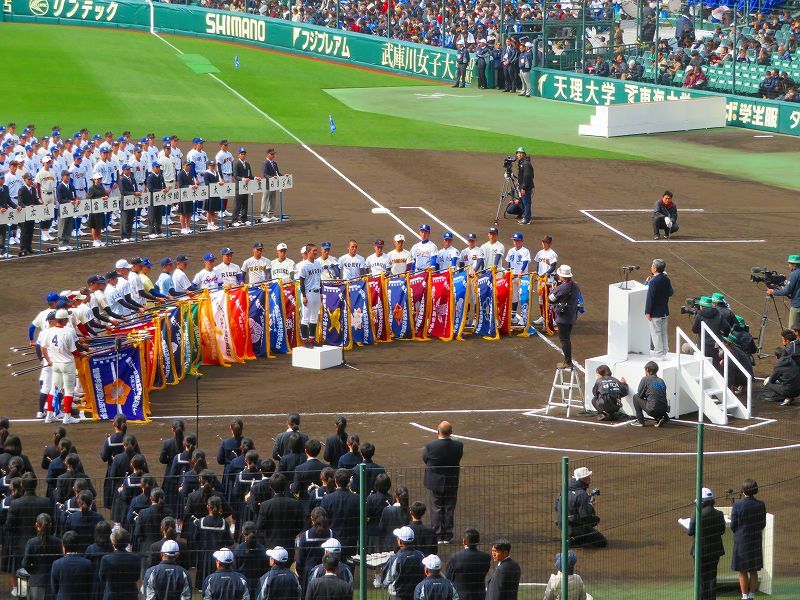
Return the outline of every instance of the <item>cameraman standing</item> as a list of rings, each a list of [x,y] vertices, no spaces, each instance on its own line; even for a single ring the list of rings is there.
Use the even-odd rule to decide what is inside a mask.
[[[777,296],[786,296],[790,298],[789,321],[787,326],[791,329],[795,329],[800,328],[800,255],[795,254],[788,256],[787,260],[791,273],[784,287],[777,289],[768,289],[766,294]]]
[[[517,222],[521,224],[530,224],[532,216],[532,196],[534,189],[534,169],[531,160],[527,155],[524,147],[519,147],[516,152],[518,163],[518,179],[520,199],[523,205],[523,215]]]

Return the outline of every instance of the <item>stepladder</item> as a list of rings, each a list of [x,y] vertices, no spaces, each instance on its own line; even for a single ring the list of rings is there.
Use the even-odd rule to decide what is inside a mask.
[[[570,368],[557,368],[555,372],[546,410],[544,414],[549,414],[550,408],[566,408],[566,416],[569,417],[572,407],[583,411],[584,401],[581,383],[579,374],[576,368],[572,367]]]

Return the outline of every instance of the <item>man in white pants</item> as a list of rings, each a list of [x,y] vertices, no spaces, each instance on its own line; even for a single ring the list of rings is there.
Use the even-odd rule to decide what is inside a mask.
[[[39,406],[36,418],[43,418],[45,415],[45,407],[48,395],[52,385],[52,365],[45,356],[43,350],[46,344],[47,339],[47,335],[55,325],[55,319],[56,311],[51,309],[45,317],[46,325],[40,331],[36,341],[36,346],[37,354],[40,358],[42,367],[40,375],[40,393]]]
[[[300,291],[302,298],[302,309],[300,330],[302,343],[307,349],[320,345],[316,343],[317,324],[321,303],[321,279],[323,268],[322,264],[317,258],[317,247],[313,244],[309,244],[300,251],[304,258],[297,266],[297,270],[300,286]]]
[[[80,419],[72,417],[72,407],[76,381],[76,374],[75,357],[79,355],[77,343],[77,335],[74,329],[66,326],[70,318],[69,311],[60,308],[55,315],[55,326],[47,330],[48,331],[43,349],[44,358],[52,365],[52,382],[50,392],[47,397],[45,422],[50,423],[56,420],[53,408],[53,399],[58,390],[63,390],[63,401],[62,408],[64,424],[80,423]]]

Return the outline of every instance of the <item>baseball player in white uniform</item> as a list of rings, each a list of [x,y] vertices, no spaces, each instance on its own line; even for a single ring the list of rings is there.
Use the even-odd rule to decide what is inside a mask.
[[[435,266],[434,259],[437,252],[437,247],[430,239],[430,225],[426,224],[421,224],[419,229],[421,240],[412,246],[411,251],[411,261],[413,266],[412,271],[421,271],[426,269],[430,266]]]
[[[322,277],[322,281],[337,280],[341,278],[340,270],[337,258],[331,255],[331,242],[321,242],[321,252],[320,263],[323,269]]]
[[[498,241],[498,229],[495,227],[490,227],[487,234],[488,240],[481,248],[484,260],[484,268],[489,269],[492,267],[497,267],[502,270],[501,262],[503,258],[505,249],[504,245]]]
[[[367,270],[367,264],[363,256],[357,253],[358,243],[352,239],[348,243],[348,253],[340,257],[338,261],[341,272],[342,279],[346,281],[359,278],[365,274]]]
[[[222,249],[220,253],[222,258],[222,262],[213,268],[218,274],[221,280],[221,285],[235,286],[241,284],[244,280],[244,275],[242,269],[236,264],[232,262],[233,251],[227,247]]]
[[[184,293],[188,291],[194,291],[199,288],[193,285],[186,274],[186,270],[188,266],[188,257],[184,254],[179,254],[175,260],[175,268],[172,274],[173,286],[175,290],[180,293]]]
[[[512,309],[514,313],[514,321],[516,325],[523,325],[525,324],[517,313],[519,294],[520,276],[528,272],[528,267],[530,263],[530,253],[528,249],[523,246],[523,234],[520,232],[515,232],[512,236],[513,247],[509,249],[506,258],[508,269],[513,273],[512,284]]]
[[[399,275],[407,272],[411,270],[412,261],[410,252],[404,248],[405,239],[403,234],[398,234],[394,236],[394,241],[395,249],[389,252],[388,256],[391,264],[391,275]]]
[[[537,273],[539,277],[548,276],[548,285],[552,285],[554,273],[558,267],[558,255],[551,247],[553,239],[550,235],[545,235],[541,242],[542,249],[537,252],[533,259],[537,266]],[[541,316],[533,322],[536,325],[542,325],[545,317]]]
[[[53,408],[53,399],[59,390],[63,390],[63,424],[77,423],[81,421],[71,415],[76,382],[75,356],[79,354],[77,340],[77,335],[74,329],[65,327],[70,317],[68,311],[60,308],[55,315],[55,326],[49,329],[44,341],[43,354],[47,361],[52,364],[52,382],[50,391],[47,397],[45,423],[52,423],[55,419]]]
[[[271,271],[272,277],[279,280],[283,283],[292,281],[296,268],[294,261],[286,257],[288,246],[284,243],[279,243],[276,248],[277,258],[271,261]]]
[[[204,268],[195,275],[192,282],[197,288],[215,290],[221,286],[222,281],[218,272],[213,268],[217,258],[211,253],[207,253],[203,256]]]
[[[263,244],[260,242],[254,242],[252,249],[252,256],[245,260],[242,265],[242,269],[246,277],[247,283],[251,285],[261,284],[269,280],[274,276],[271,273],[271,261],[263,256]],[[279,248],[282,245],[286,248],[285,244],[279,244]]]
[[[309,348],[320,345],[316,342],[317,323],[321,304],[321,286],[323,270],[323,265],[317,257],[317,247],[313,244],[309,244],[302,249],[304,258],[297,266],[297,270],[302,300],[302,309],[300,331],[302,343],[305,347]]]
[[[461,251],[459,259],[460,266],[467,268],[469,273],[473,274],[477,271],[482,270],[483,266],[483,254],[481,249],[476,245],[477,235],[474,233],[468,233],[467,238],[467,247]]]
[[[227,139],[224,139],[219,142],[220,149],[215,158],[220,176],[222,182],[227,182],[233,181],[233,167],[234,157],[229,150],[229,143]]]
[[[453,234],[447,231],[442,234],[443,242],[443,248],[436,253],[434,267],[438,271],[443,271],[456,266],[459,258],[459,253],[457,249],[452,246]]]
[[[384,240],[380,239],[376,239],[373,246],[375,251],[374,253],[367,257],[366,262],[371,276],[379,276],[383,274],[389,274],[391,270],[392,266],[391,260],[388,254],[383,253],[384,244]]]
[[[38,411],[35,418],[44,418],[47,400],[49,394],[52,386],[52,365],[46,357],[43,350],[46,345],[49,329],[55,326],[56,310],[48,310],[45,316],[45,328],[40,331],[37,337],[35,344],[37,355],[40,359],[42,367],[40,374],[40,394]]]

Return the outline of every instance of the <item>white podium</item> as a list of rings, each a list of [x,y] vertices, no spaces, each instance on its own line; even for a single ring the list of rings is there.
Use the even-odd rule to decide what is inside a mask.
[[[647,286],[635,281],[612,283],[609,287],[608,327],[607,351],[605,355],[590,358],[585,361],[586,377],[584,392],[585,409],[594,412],[591,402],[596,369],[603,364],[607,364],[616,378],[625,378],[630,390],[629,395],[622,399],[622,411],[629,416],[635,416],[632,397],[637,390],[641,378],[645,376],[644,365],[653,359],[659,366],[658,375],[665,381],[667,388],[667,399],[670,405],[670,418],[697,411],[697,406],[685,392],[681,391],[678,382],[677,356],[672,352],[662,357],[651,356],[649,325],[644,312],[647,293]],[[682,355],[681,360],[683,366],[700,360],[691,355]],[[672,338],[669,344],[675,344]]]
[[[322,370],[341,365],[343,362],[343,352],[341,347],[327,345],[313,348],[297,347],[292,350],[292,366],[302,368],[317,370]]]

